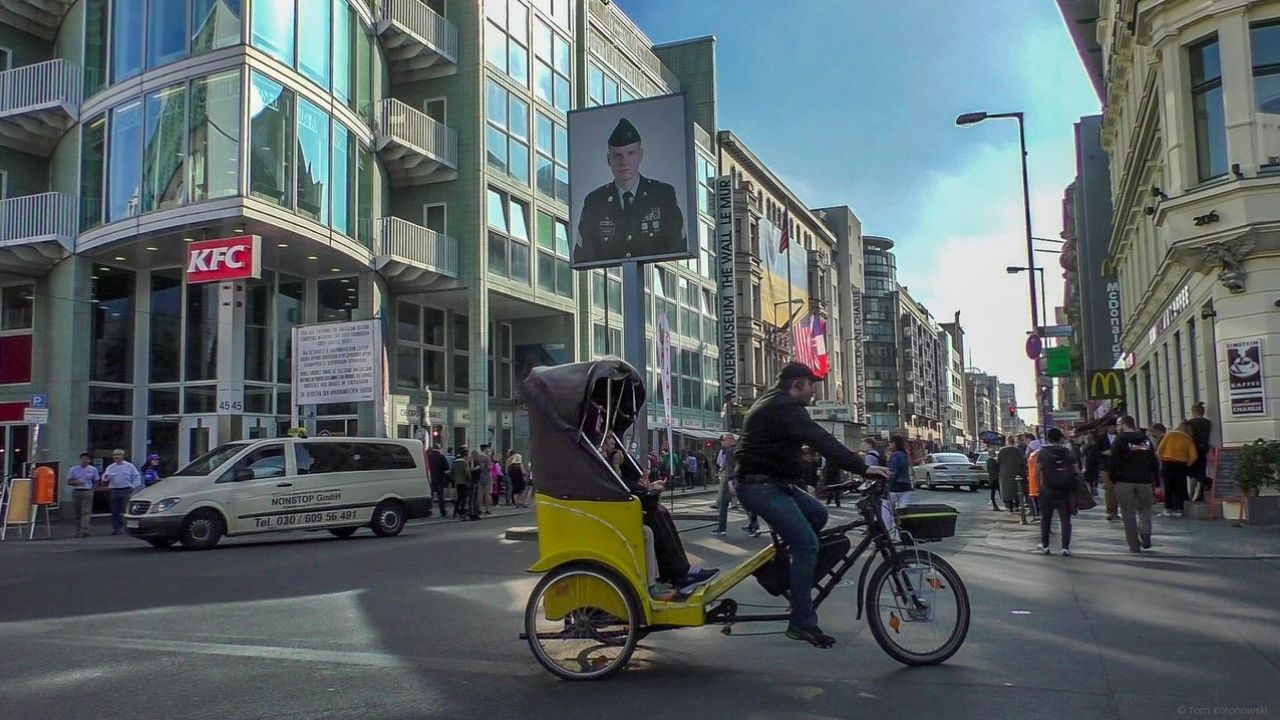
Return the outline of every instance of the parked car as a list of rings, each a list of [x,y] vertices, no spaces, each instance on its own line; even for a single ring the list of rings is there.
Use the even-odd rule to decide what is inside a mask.
[[[986,451],[981,451],[975,457],[973,463],[983,469],[982,479],[979,484],[979,488],[985,488],[989,486],[989,476],[985,475],[985,470],[988,458],[990,457],[990,453]]]
[[[913,468],[913,486],[918,487],[923,486],[930,490],[942,486],[965,487],[974,492],[986,479],[985,464],[977,464],[961,453],[936,453],[927,455],[921,462]]]

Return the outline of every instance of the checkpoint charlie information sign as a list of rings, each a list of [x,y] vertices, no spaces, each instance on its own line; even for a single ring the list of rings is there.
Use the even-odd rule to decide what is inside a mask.
[[[370,401],[378,397],[382,390],[381,325],[377,319],[295,327],[294,341],[294,402],[301,405]]]

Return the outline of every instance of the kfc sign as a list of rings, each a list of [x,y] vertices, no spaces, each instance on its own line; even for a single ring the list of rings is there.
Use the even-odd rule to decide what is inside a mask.
[[[190,243],[188,251],[187,280],[189,284],[256,278],[261,277],[261,237],[254,235],[236,237]]]

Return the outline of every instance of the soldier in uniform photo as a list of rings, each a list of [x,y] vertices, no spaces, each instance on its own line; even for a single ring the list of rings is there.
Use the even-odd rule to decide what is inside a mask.
[[[574,260],[579,263],[616,258],[642,257],[659,254],[668,255],[683,251],[687,245],[684,217],[678,204],[673,185],[642,176],[639,170],[645,154],[639,133],[629,120],[621,118],[608,139],[607,161],[613,176],[613,181],[594,190],[585,197],[579,223]]]

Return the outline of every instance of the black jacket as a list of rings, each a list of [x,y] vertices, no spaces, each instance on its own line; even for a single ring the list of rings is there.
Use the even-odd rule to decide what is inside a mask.
[[[599,260],[674,254],[686,250],[686,233],[684,220],[674,188],[670,184],[642,176],[637,184],[636,195],[630,208],[624,208],[624,198],[619,196],[617,185],[612,181],[595,189],[585,197],[578,227],[578,244],[574,249],[574,262],[591,262]]]
[[[443,453],[437,450],[432,449],[427,452],[426,459],[429,479],[431,487],[445,487],[449,478],[449,469],[448,462]]]
[[[1119,434],[1113,445],[1110,460],[1110,471],[1113,482],[1134,483],[1152,483],[1157,476],[1159,465],[1158,455],[1154,446],[1144,433],[1135,431]]]
[[[781,388],[773,388],[755,402],[745,417],[742,435],[737,447],[737,476],[764,475],[789,484],[799,484],[804,467],[801,448],[805,444],[842,468],[856,474],[866,473],[867,467],[860,456],[848,449],[811,419],[803,404]]]

